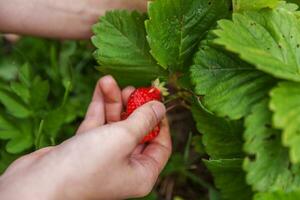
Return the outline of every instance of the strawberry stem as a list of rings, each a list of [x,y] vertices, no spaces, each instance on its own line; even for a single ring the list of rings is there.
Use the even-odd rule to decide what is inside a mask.
[[[166,87],[166,83],[164,82],[160,82],[160,81],[158,78],[152,82],[152,86],[156,88],[161,92],[162,96],[168,96],[169,94],[168,89]]]

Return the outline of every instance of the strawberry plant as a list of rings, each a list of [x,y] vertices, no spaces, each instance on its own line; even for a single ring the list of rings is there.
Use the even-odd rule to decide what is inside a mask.
[[[206,152],[209,157],[202,160],[213,176],[216,187],[220,190],[222,199],[299,199],[300,179],[300,136],[300,23],[297,1],[290,2],[275,0],[156,0],[148,3],[148,13],[144,14],[134,11],[118,10],[107,12],[93,28],[94,34],[92,41],[97,49],[94,55],[100,66],[98,68],[101,72],[114,75],[121,85],[147,85],[157,77],[168,83],[171,93],[166,99],[168,103],[175,102],[172,106],[183,105],[192,112]]]

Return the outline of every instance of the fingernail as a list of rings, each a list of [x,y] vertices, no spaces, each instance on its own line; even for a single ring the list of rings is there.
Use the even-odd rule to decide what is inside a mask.
[[[114,80],[112,76],[111,75],[107,75],[101,78],[101,82],[107,83],[113,81]]]
[[[152,105],[152,107],[155,113],[158,120],[160,121],[164,116],[166,112],[166,108],[165,107],[162,103],[156,102],[155,101]]]
[[[135,90],[135,87],[131,86],[127,86],[125,89],[128,91]]]

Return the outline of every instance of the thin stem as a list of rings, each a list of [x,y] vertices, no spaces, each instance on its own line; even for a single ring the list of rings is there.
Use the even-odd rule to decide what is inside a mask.
[[[183,174],[188,178],[195,183],[196,183],[205,188],[209,190],[209,189],[213,188],[209,183],[202,179],[196,176],[192,173],[188,171],[184,170],[186,171],[183,171]]]
[[[175,104],[173,105],[172,105],[168,107],[167,108],[167,112],[169,112],[179,106],[181,105],[179,104]]]
[[[55,138],[54,137],[50,137],[51,144],[53,147],[56,143]]]
[[[177,95],[174,95],[172,96],[165,101],[164,100],[164,104],[167,104],[172,102],[181,98],[181,97]]]
[[[68,80],[64,95],[63,101],[61,106],[63,107],[67,101],[68,98],[71,90],[72,85],[70,80],[69,82]]]
[[[187,109],[191,109],[192,108],[188,105],[183,102],[185,101],[182,101],[182,102],[174,104],[168,107],[167,108],[167,112],[169,112],[174,109],[180,106],[181,106]]]
[[[190,153],[190,148],[192,141],[192,137],[193,133],[191,131],[188,136],[188,138],[184,152],[184,161],[187,166],[188,164]]]
[[[35,146],[37,150],[38,149],[41,147],[41,137],[44,125],[44,119],[42,119],[39,125],[39,127],[37,135],[35,142]]]

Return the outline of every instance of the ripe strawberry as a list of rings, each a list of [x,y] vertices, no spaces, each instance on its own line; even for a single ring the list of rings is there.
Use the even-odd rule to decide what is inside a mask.
[[[153,83],[151,87],[144,87],[136,89],[130,96],[126,107],[126,111],[122,113],[121,117],[122,119],[126,119],[135,110],[139,107],[146,103],[154,100],[161,101],[162,101],[162,96],[168,94],[166,88],[164,88],[164,83],[159,83],[158,79],[153,82]],[[160,126],[158,124],[149,134],[145,136],[141,142],[141,143],[145,143],[150,141],[152,140],[159,134],[160,130]]]

